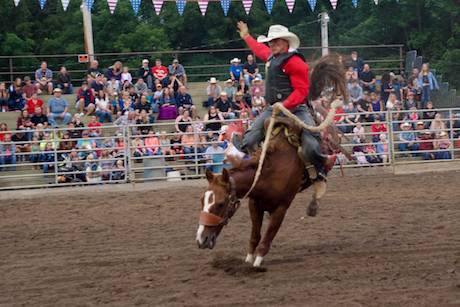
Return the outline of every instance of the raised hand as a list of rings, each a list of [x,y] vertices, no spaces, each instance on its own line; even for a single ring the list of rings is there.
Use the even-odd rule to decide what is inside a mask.
[[[240,35],[240,37],[244,39],[249,33],[248,27],[246,23],[242,21],[239,21],[237,24],[238,31]]]

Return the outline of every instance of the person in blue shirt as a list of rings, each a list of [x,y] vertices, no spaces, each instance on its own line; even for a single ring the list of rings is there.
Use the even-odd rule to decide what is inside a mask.
[[[399,139],[400,143],[399,142],[398,147],[399,151],[403,151],[404,152],[408,151],[412,151],[412,155],[415,156],[418,154],[415,151],[419,150],[419,143],[416,142],[416,137],[415,133],[411,130],[411,126],[410,123],[406,122],[401,125],[402,133],[401,131],[399,135]]]
[[[229,70],[230,74],[230,78],[236,86],[240,86],[242,90],[244,90],[245,82],[244,84],[243,72],[243,68],[241,64],[241,60],[237,58],[234,58],[230,61],[231,65]]]

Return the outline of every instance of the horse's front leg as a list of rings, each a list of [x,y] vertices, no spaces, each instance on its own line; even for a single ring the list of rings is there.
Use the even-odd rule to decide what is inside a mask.
[[[261,229],[263,220],[263,216],[264,212],[258,209],[256,203],[253,199],[249,199],[249,208],[251,219],[252,224],[251,235],[249,243],[249,248],[248,253],[246,257],[245,262],[252,263],[254,262],[254,253],[258,244],[259,244],[261,237]]]
[[[256,258],[253,265],[255,267],[259,267],[263,261],[263,257],[267,254],[270,248],[271,244],[279,229],[286,214],[287,207],[278,207],[275,211],[271,213],[269,224],[262,240],[259,244],[256,250]]]
[[[325,194],[327,185],[326,186],[326,181],[321,180],[319,181],[315,181],[313,185],[313,187],[314,191],[312,199],[307,209],[307,215],[313,217],[317,215],[318,208],[319,206],[320,200],[324,195]]]

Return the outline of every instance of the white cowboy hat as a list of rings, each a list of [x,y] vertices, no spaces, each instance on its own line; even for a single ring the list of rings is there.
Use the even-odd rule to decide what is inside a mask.
[[[241,60],[237,58],[233,58],[230,62],[231,63],[240,63],[241,61]]]
[[[209,81],[208,82],[212,84],[213,84],[217,83],[217,79],[215,77],[211,77]]]
[[[265,43],[275,39],[284,39],[288,41],[291,49],[297,49],[300,45],[300,41],[297,35],[289,31],[285,26],[279,25],[273,25],[269,27],[268,35],[266,36],[262,35],[257,38],[258,43]]]

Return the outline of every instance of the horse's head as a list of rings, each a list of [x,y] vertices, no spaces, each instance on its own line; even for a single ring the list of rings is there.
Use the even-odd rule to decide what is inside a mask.
[[[233,215],[239,206],[239,202],[236,196],[235,184],[228,171],[224,169],[221,175],[215,175],[209,170],[206,172],[206,176],[209,183],[208,189],[206,190],[201,198],[201,202],[202,210],[199,219],[199,225],[196,238],[197,242],[199,248],[207,248],[211,249],[215,246],[217,238],[223,227]]]

